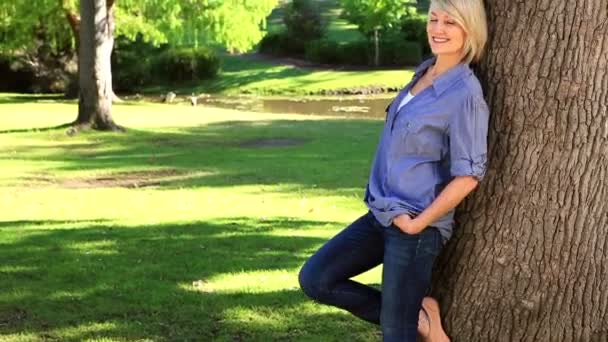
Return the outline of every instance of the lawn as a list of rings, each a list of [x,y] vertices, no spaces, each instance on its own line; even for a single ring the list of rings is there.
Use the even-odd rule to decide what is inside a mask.
[[[46,96],[34,97],[0,94],[0,208],[0,341],[378,341],[378,329],[339,310],[316,304],[306,299],[297,284],[297,269],[323,242],[365,211],[361,198],[382,121],[265,114],[176,105],[146,104],[125,104],[114,106],[114,119],[129,128],[125,134],[87,132],[70,138],[60,129],[47,128],[74,120],[77,105]],[[365,283],[379,284],[379,267],[357,278]]]
[[[305,68],[268,61],[259,60],[252,57],[227,55],[222,57],[223,63],[222,72],[216,79],[203,81],[195,84],[176,87],[162,86],[145,87],[144,93],[155,94],[173,91],[179,94],[204,93],[217,93],[230,95],[239,94],[278,95],[302,95],[323,94],[329,92],[340,92],[365,89],[380,89],[389,90],[394,92],[403,87],[411,78],[413,74],[413,68],[389,70],[364,70],[348,71],[329,69],[319,69]]]

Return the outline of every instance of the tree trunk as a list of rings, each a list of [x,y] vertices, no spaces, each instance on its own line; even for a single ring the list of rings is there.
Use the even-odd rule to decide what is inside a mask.
[[[480,74],[491,110],[489,146],[489,168],[485,181],[458,210],[457,221],[462,222],[438,262],[432,291],[440,300],[447,330],[455,341],[608,341],[608,126],[608,41],[607,2],[599,0],[559,1],[530,1],[486,0],[491,39],[487,56],[481,65]]]
[[[380,60],[379,41],[379,30],[377,27],[374,31],[374,43],[375,47],[374,64],[377,68],[380,64]]]
[[[112,99],[113,95],[111,73],[111,54],[113,46],[114,19],[112,13],[113,1],[99,0],[82,0],[80,10],[81,14],[80,31],[79,64],[79,81],[80,85],[79,104],[79,114],[74,126],[78,129],[82,127],[90,127],[101,130],[122,130],[113,121],[111,115]]]
[[[64,4],[64,0],[60,0],[61,5],[64,9],[66,17],[70,26],[72,33],[75,38],[76,46],[76,54],[78,55],[80,48],[79,49],[80,41],[80,17],[75,13],[68,9],[68,6]],[[75,80],[71,80],[65,95],[67,99],[68,98],[74,98],[78,97],[78,81],[76,78]],[[113,16],[112,7],[115,1],[107,1],[106,7],[108,10],[113,23]],[[118,103],[123,102],[112,90],[112,103]],[[112,36],[114,32],[114,27],[112,27]],[[75,82],[74,86],[72,86],[71,82]]]

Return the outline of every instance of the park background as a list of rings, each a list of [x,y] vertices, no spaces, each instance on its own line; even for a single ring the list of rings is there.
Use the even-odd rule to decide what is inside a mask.
[[[388,102],[411,77],[413,68],[429,52],[424,32],[427,4],[395,0],[375,18],[352,19],[345,15],[344,6],[374,6],[374,1],[309,0],[289,2],[259,1],[259,12],[248,9],[237,13],[245,19],[250,11],[261,34],[249,37],[237,23],[227,24],[212,36],[203,31],[214,18],[195,19],[196,11],[176,14],[175,3],[148,13],[148,6],[116,1],[117,31],[112,58],[112,86],[117,95],[111,110],[112,119],[123,129],[119,132],[85,130],[67,135],[65,124],[74,121],[78,110],[77,39],[66,17],[78,16],[77,2],[41,2],[36,5],[1,1],[0,98],[0,188],[0,341],[344,341],[371,341],[379,339],[378,327],[353,319],[345,312],[313,303],[298,289],[297,272],[302,263],[325,241],[364,212],[363,190]],[[380,267],[357,278],[379,287]],[[239,1],[214,10],[238,12]],[[163,15],[174,14],[173,28]]]
[[[34,2],[0,0],[0,341],[379,341],[379,329],[336,309],[312,303],[297,287],[297,269],[322,243],[364,212],[363,190],[388,103],[411,78],[413,67],[429,53],[423,36],[427,3],[402,0],[143,0],[41,0]],[[456,210],[457,228],[435,264],[431,293],[440,302],[444,326],[454,341],[587,341],[608,342],[608,101],[608,0],[528,1],[484,0],[490,34],[485,55],[473,68],[481,82],[490,112],[487,173],[482,183]],[[379,267],[356,279],[378,287],[381,271]]]

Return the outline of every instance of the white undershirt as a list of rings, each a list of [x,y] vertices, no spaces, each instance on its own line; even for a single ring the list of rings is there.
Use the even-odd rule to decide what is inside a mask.
[[[409,90],[408,92],[404,98],[402,100],[397,110],[397,112],[406,104],[412,99],[414,98],[414,94],[413,96]]]

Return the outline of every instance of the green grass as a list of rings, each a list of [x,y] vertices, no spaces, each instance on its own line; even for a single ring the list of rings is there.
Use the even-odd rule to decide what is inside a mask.
[[[125,134],[88,132],[70,138],[59,129],[43,129],[73,120],[77,111],[75,103],[57,101],[52,97],[30,97],[0,94],[0,208],[0,341],[373,341],[378,339],[378,329],[339,310],[316,304],[306,299],[297,286],[297,271],[306,258],[337,231],[364,212],[361,196],[382,121],[263,114],[178,105],[128,104],[114,106],[114,119],[130,129]],[[259,146],[260,139],[294,139],[302,144],[290,146]],[[357,278],[376,285],[381,280],[379,267]]]
[[[358,31],[357,26],[349,23],[340,17],[342,9],[338,0],[315,0],[325,21],[327,24],[327,30],[324,38],[332,41],[341,42],[347,42],[363,40],[366,38]],[[277,33],[285,30],[286,28],[283,22],[283,18],[285,11],[285,7],[288,2],[284,1],[276,8],[273,11],[267,20],[268,28],[268,33]]]
[[[201,82],[195,84],[175,87],[165,85],[146,87],[143,93],[158,93],[172,90],[180,94],[200,93],[243,94],[274,95],[302,95],[323,94],[329,91],[348,90],[367,88],[399,89],[410,80],[413,74],[413,69],[389,70],[342,71],[334,70],[306,69],[288,65],[266,62],[238,56],[223,56],[223,71],[218,78]]]

